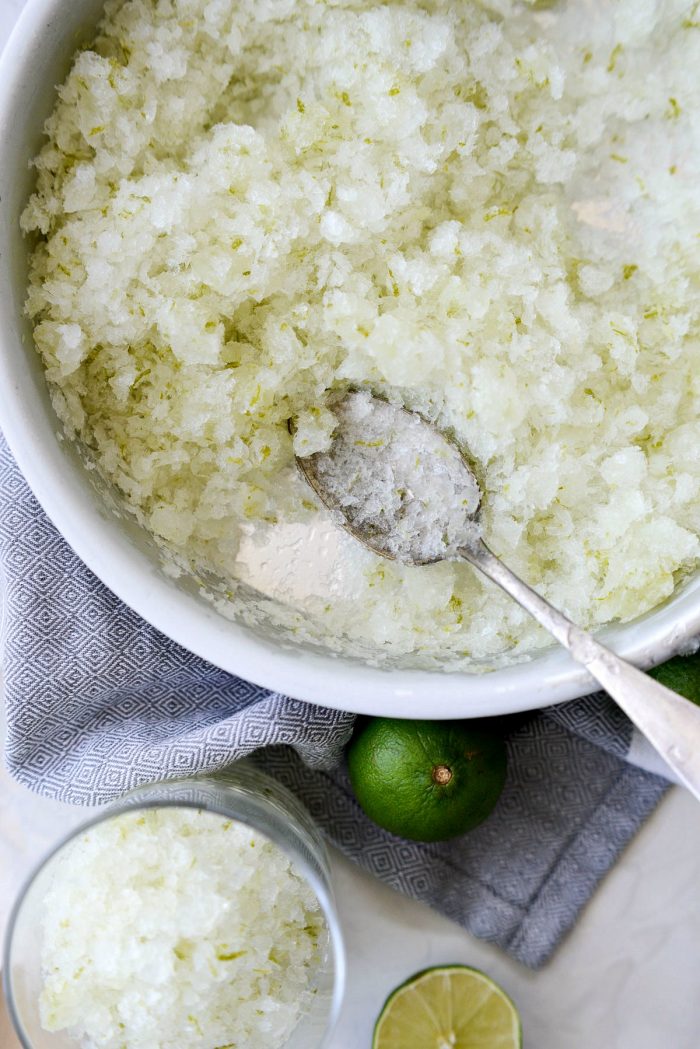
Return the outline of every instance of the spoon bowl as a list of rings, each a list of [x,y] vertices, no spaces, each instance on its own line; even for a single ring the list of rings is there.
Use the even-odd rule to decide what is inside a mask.
[[[353,391],[331,404],[339,422],[330,449],[297,459],[298,466],[312,489],[342,527],[372,552],[408,565],[421,566],[444,560],[461,560],[460,546],[480,536],[481,488],[470,462],[461,448],[418,413],[363,389]]]

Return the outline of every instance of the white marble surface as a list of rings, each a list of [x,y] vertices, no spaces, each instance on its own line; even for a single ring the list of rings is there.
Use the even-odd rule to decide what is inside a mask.
[[[335,878],[349,954],[349,981],[344,1009],[331,1049],[369,1049],[373,1021],[388,991],[411,973],[430,964],[459,961],[485,969],[505,986],[522,1011],[527,1049],[698,1049],[700,1038],[700,809],[687,793],[675,788],[598,892],[580,922],[547,968],[532,974],[488,945],[483,945],[425,907],[399,896],[334,854]],[[0,933],[19,883],[48,844],[82,814],[77,810],[38,799],[10,781],[4,772],[0,772]],[[0,0],[0,48],[5,42],[24,0]],[[14,1043],[0,1010],[0,1049],[11,1049]]]

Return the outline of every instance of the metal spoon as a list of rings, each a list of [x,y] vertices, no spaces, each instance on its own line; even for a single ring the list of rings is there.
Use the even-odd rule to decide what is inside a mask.
[[[421,416],[364,391],[352,392],[333,406],[339,421],[330,450],[296,459],[306,480],[347,531],[372,551],[408,564],[424,564],[443,559],[468,561],[513,598],[555,637],[621,707],[695,796],[700,798],[700,708],[634,667],[575,624],[519,578],[489,549],[479,533],[480,489],[472,467],[456,445]],[[440,508],[447,506],[452,488],[468,494],[453,505],[464,506],[463,518],[455,533],[455,514]],[[405,524],[417,521],[432,523],[441,534],[413,539]],[[438,486],[441,494],[439,507],[426,511],[426,484]],[[418,455],[404,456],[406,442],[421,450]],[[478,493],[470,502],[469,490]]]

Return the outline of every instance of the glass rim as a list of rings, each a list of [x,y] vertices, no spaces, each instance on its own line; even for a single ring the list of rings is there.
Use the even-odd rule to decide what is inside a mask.
[[[165,808],[185,808],[210,812],[226,819],[234,819],[265,837],[279,848],[293,861],[315,894],[323,912],[329,931],[329,941],[333,959],[333,987],[325,1029],[318,1049],[325,1049],[338,1020],[344,997],[347,965],[344,940],[333,894],[303,856],[294,854],[293,850],[278,835],[262,831],[248,820],[234,816],[212,801],[202,804],[188,799],[154,800],[139,799],[129,803],[129,794],[120,797],[64,834],[35,864],[23,882],[9,914],[1,957],[2,987],[10,1020],[23,1049],[35,1049],[33,1043],[29,1041],[16,1008],[11,973],[12,946],[19,916],[26,898],[42,872],[63,849],[82,834],[101,823],[119,816],[126,812]],[[139,785],[136,790],[146,789],[151,786],[174,785],[196,777],[168,780],[160,780]],[[323,842],[325,861],[329,858]]]

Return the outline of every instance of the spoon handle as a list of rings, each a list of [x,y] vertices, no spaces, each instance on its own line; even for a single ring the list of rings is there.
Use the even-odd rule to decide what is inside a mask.
[[[461,556],[509,594],[565,647],[576,661],[582,664],[644,734],[691,792],[700,800],[700,707],[675,693],[624,660],[576,625],[526,584],[489,550],[482,540],[460,550]]]

